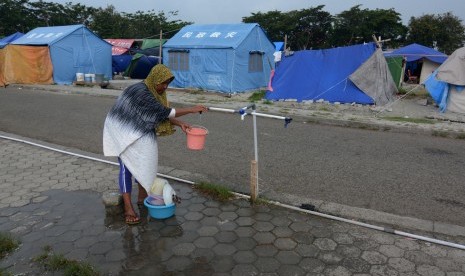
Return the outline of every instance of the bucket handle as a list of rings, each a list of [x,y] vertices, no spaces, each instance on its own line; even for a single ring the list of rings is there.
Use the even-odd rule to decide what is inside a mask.
[[[206,132],[205,134],[207,135],[208,133],[208,129],[202,126],[198,125],[191,125],[191,127],[186,130],[186,132],[190,132],[188,131],[192,128],[199,128],[205,130]]]

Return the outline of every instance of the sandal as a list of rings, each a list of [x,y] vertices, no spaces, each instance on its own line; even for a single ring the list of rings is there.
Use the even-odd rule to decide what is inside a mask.
[[[125,223],[129,225],[135,225],[140,223],[141,221],[139,217],[132,215],[125,215]]]

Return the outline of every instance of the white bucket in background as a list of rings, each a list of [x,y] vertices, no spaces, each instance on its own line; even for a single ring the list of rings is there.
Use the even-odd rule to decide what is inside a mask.
[[[86,83],[91,83],[92,81],[92,74],[84,74],[84,79]]]
[[[76,81],[79,82],[84,82],[84,73],[76,73]]]

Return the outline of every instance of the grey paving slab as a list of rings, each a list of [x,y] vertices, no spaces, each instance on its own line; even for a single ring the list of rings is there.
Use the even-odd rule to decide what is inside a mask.
[[[164,220],[157,220],[150,217],[144,207],[140,211],[144,221],[136,226],[127,226],[120,212],[107,212],[104,203],[104,196],[115,191],[118,170],[115,166],[79,158],[69,158],[63,154],[11,141],[0,139],[1,182],[0,197],[0,231],[9,233],[21,241],[20,248],[0,261],[0,268],[14,275],[40,275],[46,272],[31,260],[40,254],[45,246],[50,246],[55,253],[62,254],[67,258],[87,261],[104,275],[465,275],[465,250],[400,236],[273,205],[251,205],[246,199],[238,198],[225,202],[219,202],[205,196],[186,184],[170,181],[183,201],[177,206],[175,216]],[[43,190],[28,192],[31,182],[37,182]],[[76,182],[74,172],[79,172],[81,182]],[[25,169],[31,174],[22,174]]]

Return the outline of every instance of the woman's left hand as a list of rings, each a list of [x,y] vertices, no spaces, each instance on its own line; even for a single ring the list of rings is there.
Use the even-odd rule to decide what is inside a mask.
[[[180,121],[180,125],[179,125],[183,132],[185,133],[188,131],[186,130],[192,127],[188,124],[184,122]]]

